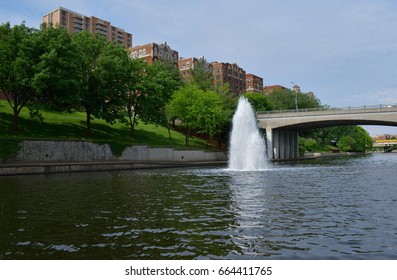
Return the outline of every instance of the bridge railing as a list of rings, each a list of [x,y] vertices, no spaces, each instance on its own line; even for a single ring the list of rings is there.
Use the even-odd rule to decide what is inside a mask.
[[[309,112],[328,111],[349,110],[356,110],[377,109],[386,109],[395,108],[397,111],[397,103],[393,103],[395,104],[388,104],[366,105],[359,106],[337,107],[326,107],[312,108],[294,109],[282,110],[262,111],[258,111],[257,114],[272,114],[283,113],[304,112]]]

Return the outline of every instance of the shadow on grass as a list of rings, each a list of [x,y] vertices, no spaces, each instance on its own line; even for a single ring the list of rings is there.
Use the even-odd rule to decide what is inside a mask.
[[[25,140],[73,140],[71,141],[82,140],[91,141],[98,144],[109,144],[112,150],[115,155],[120,155],[125,148],[134,144],[138,144],[152,146],[171,146],[168,137],[164,136],[164,128],[159,128],[143,129],[138,126],[135,131],[134,139],[131,138],[130,127],[119,124],[113,125],[103,123],[99,120],[93,120],[91,127],[91,134],[87,133],[86,125],[85,121],[77,119],[76,121],[54,123],[50,121],[41,122],[29,118],[19,117],[19,131],[15,132],[12,129],[12,115],[8,113],[0,112],[0,138],[13,139],[20,141]],[[184,136],[172,130],[172,146],[178,148],[194,148],[205,149],[209,147],[204,144],[202,140],[194,138],[190,139],[190,145],[186,146],[184,140]]]

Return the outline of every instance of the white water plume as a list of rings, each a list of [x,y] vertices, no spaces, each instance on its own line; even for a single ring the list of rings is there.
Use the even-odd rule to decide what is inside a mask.
[[[233,124],[230,142],[229,153],[229,163],[228,170],[254,171],[268,169],[268,164],[266,154],[266,147],[257,127],[257,121],[253,110],[249,102],[245,98],[241,97],[238,102],[238,106],[233,118]]]

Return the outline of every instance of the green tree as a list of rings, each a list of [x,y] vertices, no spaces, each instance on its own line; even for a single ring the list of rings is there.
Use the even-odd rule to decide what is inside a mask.
[[[36,71],[35,67],[39,62],[41,52],[36,43],[36,39],[38,34],[38,30],[27,27],[24,23],[11,27],[9,23],[0,25],[0,88],[4,93],[9,104],[13,111],[13,131],[19,130],[19,125],[18,123],[19,115],[23,107],[34,103],[37,99],[37,92],[33,84]]]
[[[298,109],[311,108],[317,108],[321,107],[321,103],[314,95],[306,93],[298,92],[293,91],[289,89],[276,89],[267,96],[271,110],[291,110],[296,109],[296,105],[295,100],[297,101]]]
[[[305,108],[317,108],[324,107],[326,106],[322,105],[320,101],[314,94],[310,93],[298,93],[298,108],[304,109]]]
[[[350,135],[343,135],[339,140],[337,145],[342,151],[351,152],[356,150],[357,143],[354,138]]]
[[[363,152],[367,150],[372,150],[372,146],[373,142],[372,139],[369,134],[365,129],[360,126],[351,126],[350,129],[350,134],[349,134],[355,141],[355,145],[353,145],[353,151],[358,152]]]
[[[267,97],[271,108],[271,110],[281,110],[294,109],[296,108],[295,103],[295,95],[291,90],[287,89],[277,89],[269,93]]]
[[[101,54],[97,62],[97,68],[95,72],[99,85],[98,92],[101,99],[98,100],[100,106],[98,106],[99,112],[96,113],[99,118],[103,119],[107,122],[112,124],[117,120],[122,120],[125,115],[125,107],[126,93],[128,90],[127,83],[130,78],[128,71],[130,66],[130,61],[126,49],[122,46],[114,42],[106,42]]]
[[[250,103],[254,110],[255,111],[257,112],[262,111],[266,111],[270,110],[270,107],[268,99],[263,93],[245,93],[244,95]]]
[[[191,82],[197,85],[199,89],[204,90],[212,90],[213,88],[213,73],[204,59],[199,59],[195,64],[193,68],[190,71],[191,76],[190,81]]]
[[[365,129],[360,126],[337,126],[333,127],[329,127],[316,129],[306,132],[302,132],[301,136],[306,138],[315,140],[318,144],[329,145],[335,145],[343,151],[348,151],[363,152],[367,150],[372,150],[373,141],[369,134]]]
[[[185,128],[186,144],[188,146],[191,129],[195,129],[199,132],[207,134],[212,138],[221,132],[224,126],[230,119],[233,110],[228,109],[227,104],[221,96],[215,92],[210,90],[204,91],[194,84],[186,84],[181,88],[175,92],[171,100],[166,109],[169,116],[176,117],[181,121],[181,125]]]
[[[173,94],[172,98],[166,107],[166,112],[169,119],[177,118],[181,121],[181,125],[185,128],[185,142],[187,146],[189,144],[190,130],[194,128],[196,116],[193,111],[192,108],[195,101],[203,91],[199,89],[196,85],[192,84],[186,84],[183,86]]]
[[[196,117],[194,126],[201,132],[207,134],[212,138],[222,131],[223,127],[230,119],[231,115],[231,111],[226,109],[223,101],[221,97],[212,91],[206,91],[199,94],[193,105],[192,112]]]
[[[157,61],[148,67],[147,68],[147,74],[144,80],[144,98],[142,103],[143,105],[141,112],[140,119],[145,123],[149,123],[165,127],[168,129],[170,145],[172,145],[171,131],[169,125],[169,119],[166,113],[166,106],[169,102],[174,92],[181,87],[182,83],[179,70],[172,62],[166,61]]]
[[[71,37],[65,28],[56,28],[43,24],[40,32],[37,38],[37,43],[44,52],[40,57],[40,61],[37,66],[35,76],[33,80],[33,84],[37,90],[38,94],[38,98],[41,104],[53,110],[62,110],[74,108],[78,102],[77,87],[78,72],[77,65],[77,57],[74,50],[74,46]]]
[[[105,44],[104,40],[96,36],[91,35],[88,31],[84,31],[82,32],[73,34],[73,38],[76,48],[76,53],[78,56],[78,64],[79,76],[78,83],[80,104],[81,108],[85,110],[86,114],[86,119],[87,133],[91,134],[91,120],[93,119],[93,115],[98,117],[105,100],[105,97],[99,95],[99,81],[96,73],[98,61]]]
[[[150,123],[158,125],[165,126],[168,122],[165,112],[165,108],[171,97],[174,91],[180,88],[182,82],[178,68],[172,63],[165,61],[157,61],[147,67],[147,74],[144,81],[144,90],[145,96],[144,101],[144,105],[140,119],[146,123]]]
[[[78,82],[80,105],[86,111],[86,120],[87,132],[91,134],[91,121],[94,117],[104,119],[111,124],[118,119],[120,119],[124,116],[127,87],[127,83],[129,76],[128,70],[129,66],[128,56],[125,49],[115,43],[107,42],[101,35],[93,35],[86,31],[73,34],[73,38],[76,48],[76,52],[78,56],[78,65],[77,63],[79,77]]]
[[[139,59],[135,59],[130,61],[128,72],[130,74],[129,78],[127,82],[126,101],[126,109],[127,122],[130,127],[131,133],[131,137],[134,137],[135,126],[137,125],[138,119],[137,121],[138,115],[141,111],[142,106],[145,95],[144,90],[144,77],[146,73],[147,63],[143,60]]]

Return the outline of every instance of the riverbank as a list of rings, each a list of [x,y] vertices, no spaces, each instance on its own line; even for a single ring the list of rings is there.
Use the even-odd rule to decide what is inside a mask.
[[[194,149],[176,149],[168,147],[149,147],[145,145],[136,145],[125,148],[120,155],[115,155],[108,144],[101,145],[87,141],[22,141],[19,145],[18,153],[6,163],[0,164],[0,176],[35,174],[47,174],[73,172],[107,171],[118,170],[127,170],[157,168],[168,168],[210,166],[227,166],[228,154],[226,151],[206,151]],[[305,153],[305,156],[298,159],[294,159],[272,160],[272,162],[279,162],[309,160],[324,158],[331,158],[357,156],[367,155],[369,153]]]
[[[226,165],[228,161],[209,161],[187,162],[164,162],[158,161],[148,162],[136,162],[132,161],[130,162],[111,161],[107,162],[78,162],[48,163],[15,164],[4,164],[0,165],[0,176],[22,175],[37,174],[48,174],[61,173],[82,172],[104,171],[125,170],[148,169],[159,168],[174,168],[189,167],[212,166],[219,166]]]
[[[108,170],[122,170],[152,168],[183,167],[213,165],[221,165],[226,163],[227,159],[227,152],[223,151],[208,151],[193,149],[175,149],[171,147],[151,147],[144,145],[137,145],[126,147],[119,155],[114,153],[108,144],[101,145],[87,141],[22,141],[16,154],[5,163],[0,165],[0,175],[45,174],[71,172],[82,172]]]
[[[271,161],[276,162],[296,161],[307,160],[311,160],[327,158],[334,158],[349,157],[364,156],[372,154],[372,152],[343,152],[339,153],[325,152],[316,152],[314,153],[310,152],[306,152],[303,157],[296,158],[292,159],[275,159]]]

